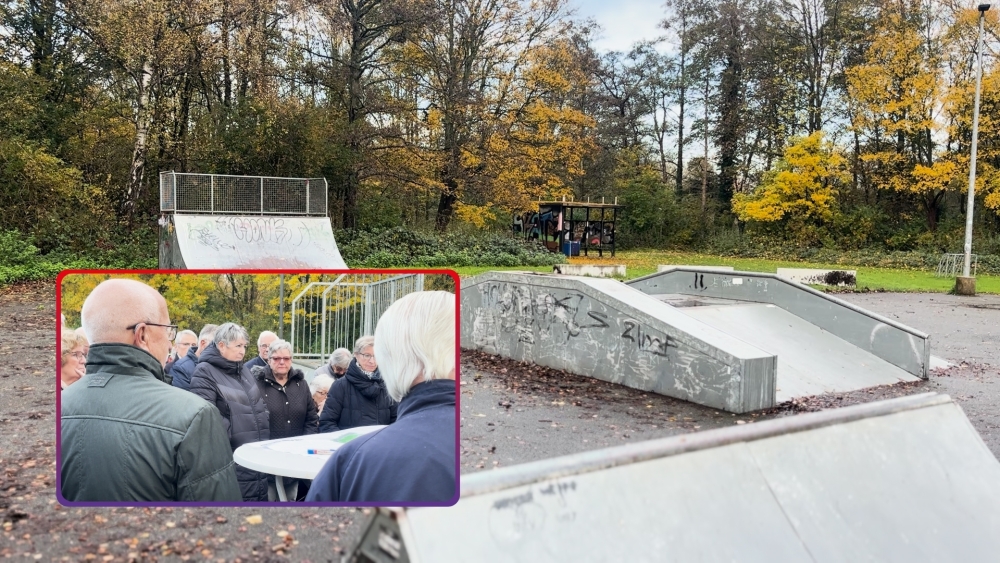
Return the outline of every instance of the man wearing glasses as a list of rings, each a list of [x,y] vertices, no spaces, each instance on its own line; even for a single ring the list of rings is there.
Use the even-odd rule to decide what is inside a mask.
[[[67,501],[239,501],[241,497],[226,434],[214,408],[197,397],[165,383],[163,369],[177,327],[170,324],[166,301],[156,290],[136,280],[112,279],[99,284],[85,300],[80,317],[90,343],[86,374],[79,382],[62,392],[60,413],[61,445],[60,495]]]

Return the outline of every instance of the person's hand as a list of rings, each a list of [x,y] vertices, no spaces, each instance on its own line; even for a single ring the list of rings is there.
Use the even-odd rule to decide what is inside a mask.
[[[76,367],[75,372],[77,379],[82,378],[86,373],[86,368],[84,364],[81,364]]]

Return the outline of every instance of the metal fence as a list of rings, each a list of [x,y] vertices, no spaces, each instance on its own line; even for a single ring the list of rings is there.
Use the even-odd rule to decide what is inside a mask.
[[[290,342],[296,358],[325,360],[336,348],[343,347],[352,350],[357,337],[372,335],[379,318],[393,302],[409,293],[423,290],[424,278],[423,274],[342,274],[331,282],[310,282],[292,301]]]
[[[964,253],[944,253],[940,260],[935,275],[937,277],[954,277],[962,272],[964,265]],[[978,263],[978,254],[971,254],[970,272],[971,276],[975,277]]]
[[[327,216],[327,183],[325,178],[287,178],[181,173],[166,171],[160,173],[160,212],[249,215],[288,215]]]

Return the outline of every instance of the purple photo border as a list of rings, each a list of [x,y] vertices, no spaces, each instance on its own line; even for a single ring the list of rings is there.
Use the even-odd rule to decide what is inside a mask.
[[[450,507],[457,503],[461,495],[460,444],[461,390],[461,345],[460,278],[456,271],[444,269],[364,269],[342,270],[309,270],[78,270],[63,270],[56,278],[56,375],[54,383],[56,394],[56,498],[61,505],[67,507],[178,507],[182,508],[205,507],[256,507],[279,508],[336,507]],[[209,502],[165,501],[161,502],[89,501],[70,501],[64,498],[61,491],[61,337],[61,287],[63,279],[70,275],[84,275],[88,274],[113,276],[120,275],[147,275],[180,274],[206,275],[243,274],[253,275],[350,274],[410,274],[443,275],[451,277],[455,285],[456,316],[455,331],[455,388],[456,398],[455,421],[455,495],[446,502]]]

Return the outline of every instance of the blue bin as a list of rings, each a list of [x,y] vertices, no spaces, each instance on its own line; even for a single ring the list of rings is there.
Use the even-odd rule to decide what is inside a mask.
[[[562,253],[567,256],[579,256],[580,252],[580,241],[564,241],[562,244]]]

